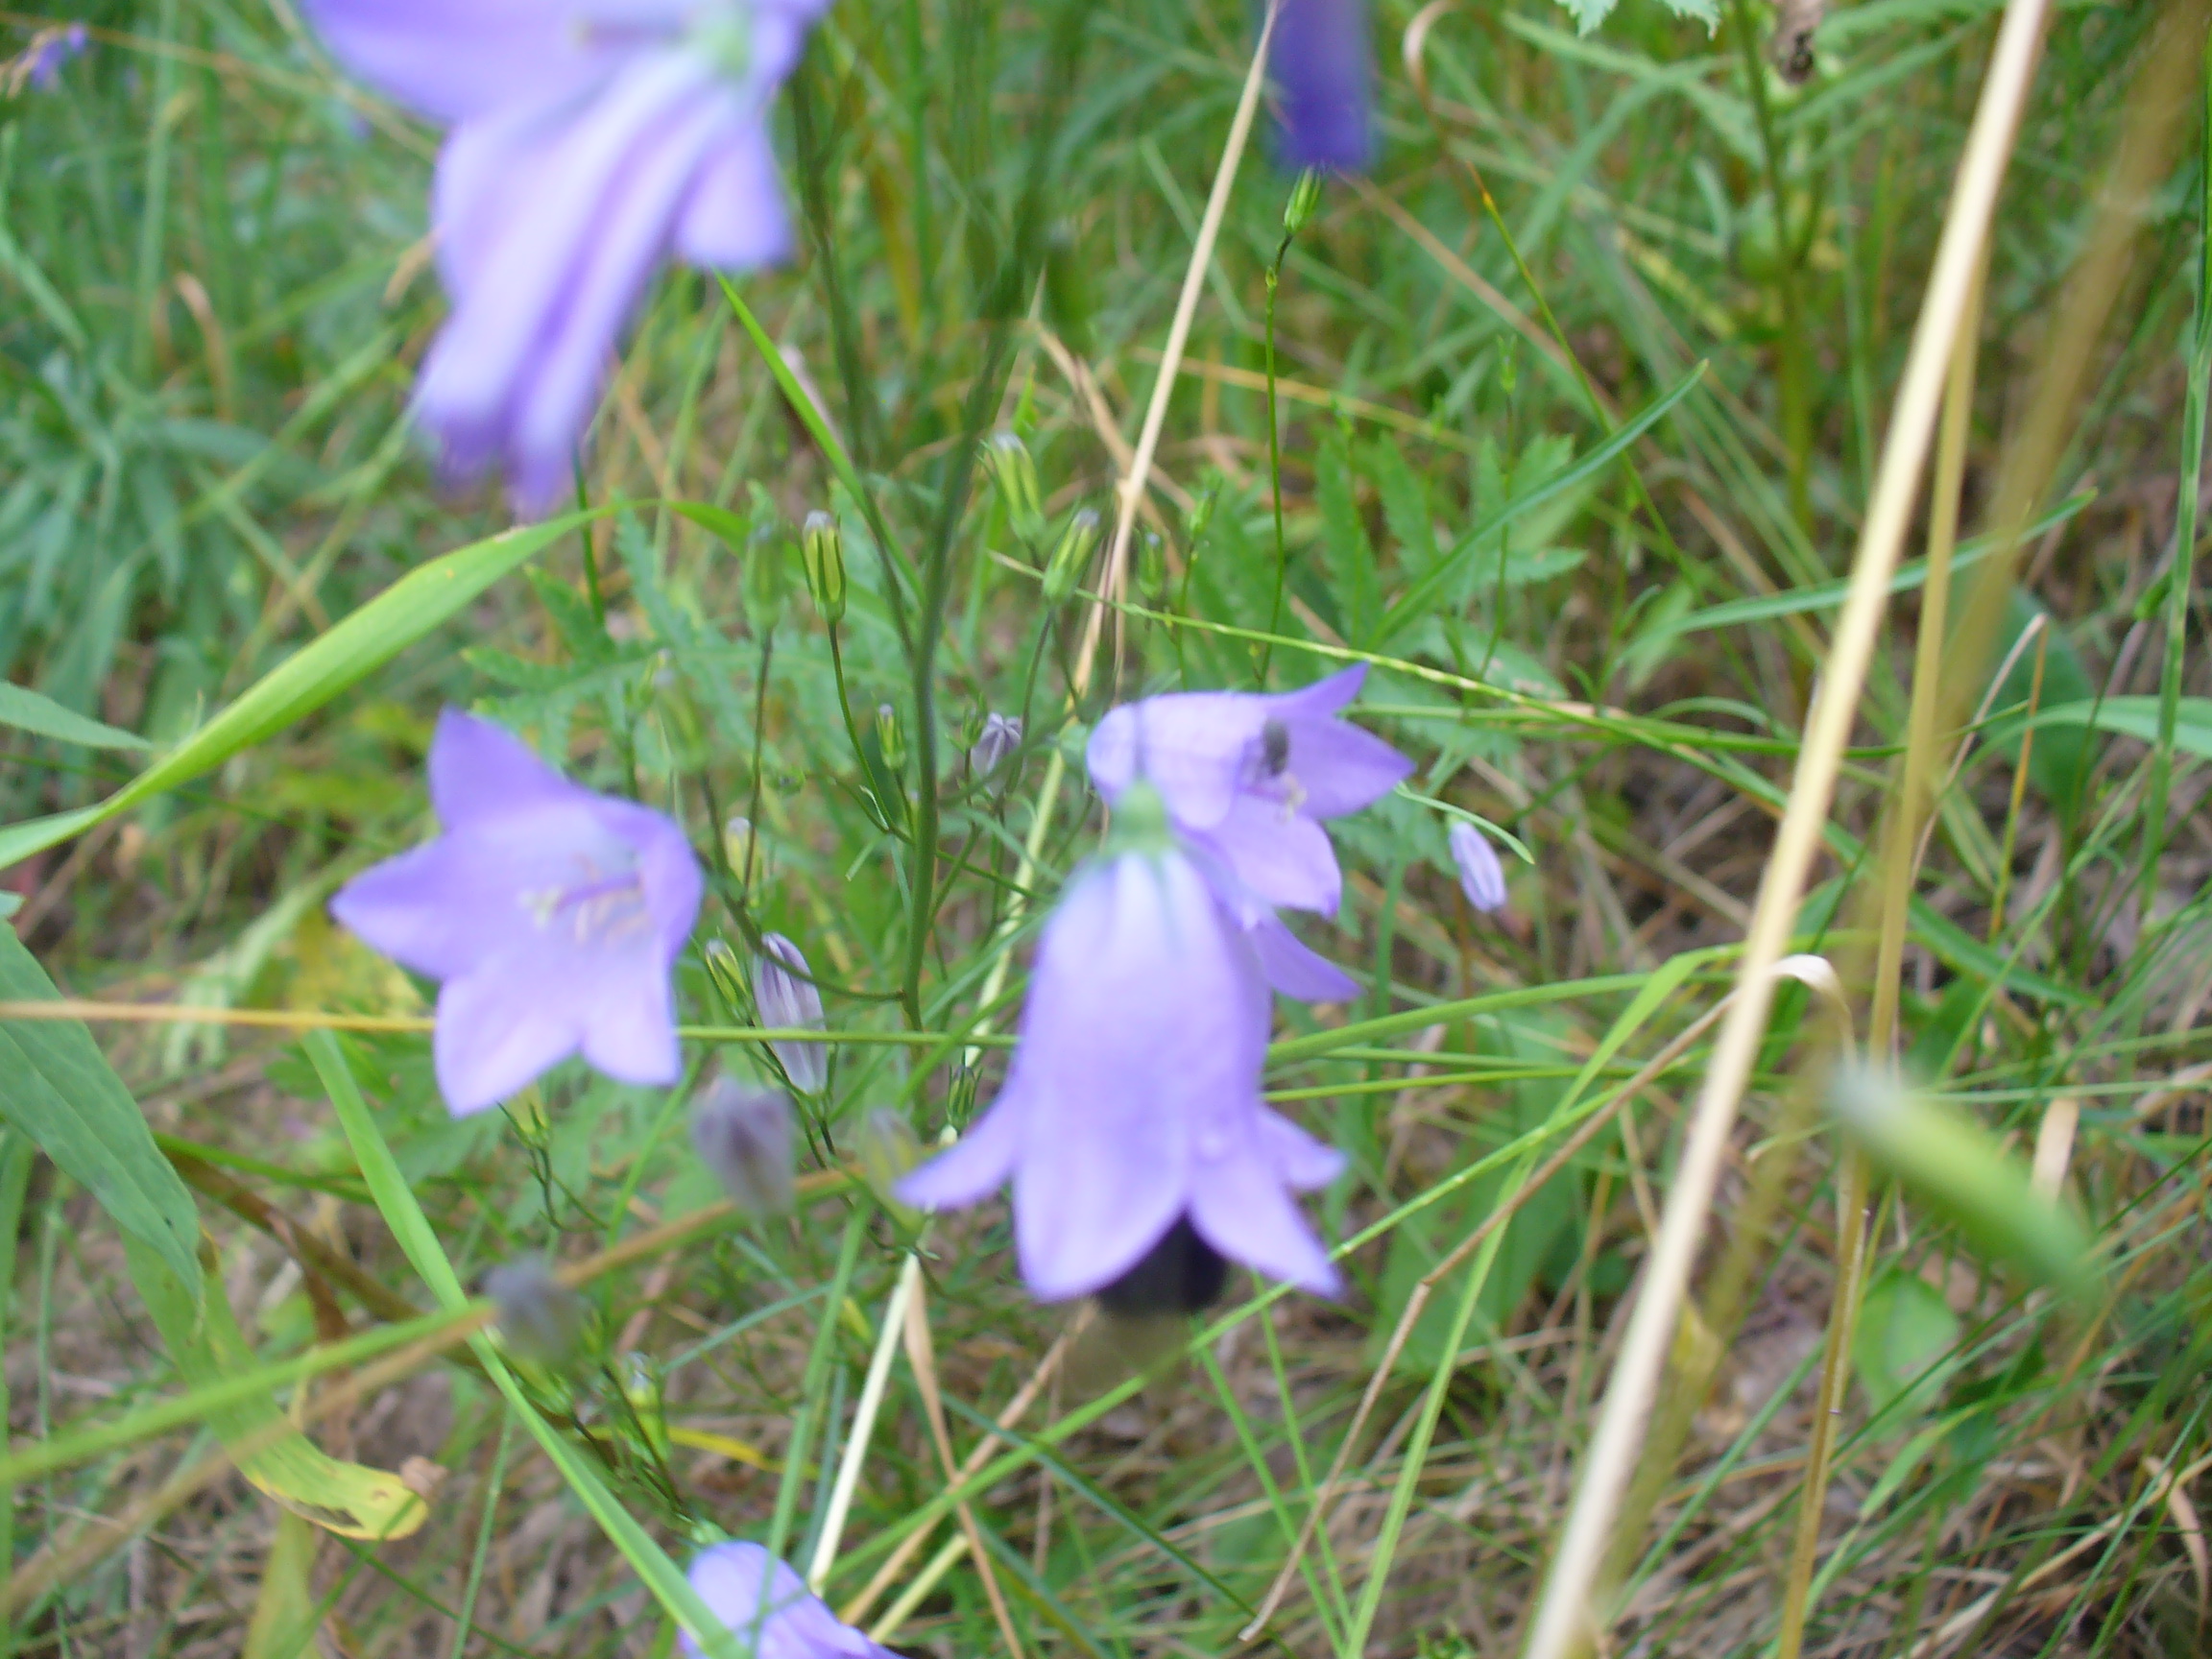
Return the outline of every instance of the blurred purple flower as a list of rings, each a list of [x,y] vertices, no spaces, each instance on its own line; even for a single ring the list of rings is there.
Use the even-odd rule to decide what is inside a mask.
[[[450,474],[468,476],[503,462],[517,507],[527,515],[547,511],[562,495],[621,331],[664,258],[732,272],[784,257],[791,238],[765,117],[774,93],[798,60],[806,29],[829,0],[307,0],[306,11],[336,57],[395,98],[453,128],[439,160],[432,208],[439,260],[455,309],[423,363],[414,404]]]
[[[1282,0],[1270,48],[1270,71],[1280,93],[1281,155],[1293,167],[1358,171],[1372,159],[1371,43],[1365,0]]]
[[[589,1065],[624,1082],[666,1085],[681,1074],[669,973],[693,926],[702,896],[702,874],[682,829],[664,815],[630,802],[597,795],[565,779],[499,726],[447,709],[441,716],[428,759],[430,796],[442,829],[436,839],[356,876],[330,902],[334,918],[371,945],[410,968],[442,981],[433,1046],[439,1084],[451,1112],[466,1116],[497,1103],[579,1048]]]
[[[769,933],[762,938],[763,950],[755,960],[754,992],[757,1010],[763,1025],[772,1029],[826,1028],[825,1007],[807,962],[796,944],[782,934]],[[829,1057],[827,1045],[795,1040],[772,1041],[769,1046],[793,1086],[805,1094],[819,1094],[827,1085]]]
[[[1263,1105],[1260,1085],[1269,1028],[1269,993],[1252,944],[1193,860],[1174,843],[1152,791],[1129,789],[1116,822],[1116,846],[1075,879],[1046,926],[1008,1077],[997,1100],[958,1144],[900,1183],[898,1196],[919,1207],[974,1204],[1011,1178],[1017,1248],[1023,1277],[1043,1300],[1112,1289],[1183,1220],[1211,1251],[1319,1293],[1334,1293],[1338,1276],[1289,1194],[1325,1186],[1341,1169],[1341,1157]]]
[[[987,715],[980,734],[969,753],[968,759],[971,772],[976,779],[989,779],[1021,745],[1024,728],[1021,717],[992,712]]]
[[[1388,792],[1411,772],[1413,764],[1385,742],[1335,716],[1358,694],[1366,670],[1360,664],[1292,693],[1181,692],[1122,706],[1104,717],[1089,741],[1088,761],[1093,781],[1111,804],[1142,774],[1161,792],[1176,831],[1220,866],[1259,903],[1334,914],[1340,900],[1341,875],[1321,820],[1356,811]],[[1248,926],[1257,920],[1250,902],[1225,893]]]
[[[895,1654],[841,1622],[826,1604],[809,1592],[797,1573],[754,1542],[728,1542],[710,1547],[694,1559],[687,1575],[691,1587],[736,1639],[739,1650],[758,1659],[899,1659]],[[688,1631],[682,1633],[681,1644],[686,1659],[703,1659],[703,1650]]]
[[[26,50],[12,62],[2,67],[9,92],[18,92],[25,84],[41,91],[53,88],[61,68],[87,49],[88,30],[83,22],[41,29],[34,35]]]
[[[1465,820],[1455,820],[1448,830],[1448,841],[1463,892],[1472,907],[1484,913],[1502,910],[1508,900],[1505,878],[1498,854],[1479,827]]]

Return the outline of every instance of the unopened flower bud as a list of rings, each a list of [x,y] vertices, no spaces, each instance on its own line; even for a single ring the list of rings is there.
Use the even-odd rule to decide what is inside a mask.
[[[826,1029],[824,1003],[804,954],[788,937],[772,933],[764,936],[762,951],[754,962],[754,1001],[762,1024],[771,1029]],[[794,1087],[807,1094],[820,1094],[828,1081],[828,1050],[826,1045],[791,1040],[771,1041],[770,1047]]]
[[[636,1428],[656,1458],[665,1462],[673,1447],[666,1425],[664,1378],[660,1362],[650,1354],[633,1350],[620,1355],[614,1366],[621,1390],[635,1421]]]
[[[746,1085],[724,1075],[709,1083],[694,1104],[689,1127],[697,1153],[740,1210],[751,1216],[787,1214],[795,1202],[792,1117],[789,1099],[781,1090]]]
[[[923,1161],[924,1148],[906,1118],[888,1107],[878,1107],[868,1114],[857,1134],[855,1151],[863,1178],[878,1201],[902,1224],[911,1227],[918,1219],[917,1213],[892,1195],[895,1185]]]
[[[1487,913],[1503,910],[1508,899],[1504,874],[1496,852],[1478,827],[1465,820],[1455,820],[1448,831],[1448,841],[1463,891],[1473,908]]]
[[[1319,204],[1322,180],[1319,170],[1309,168],[1301,173],[1293,187],[1285,208],[1282,222],[1286,232],[1296,234],[1310,223]]]
[[[905,757],[902,729],[897,709],[892,704],[885,703],[878,706],[876,718],[876,733],[885,765],[895,774],[902,770]]]
[[[840,526],[833,514],[815,510],[805,520],[802,542],[802,552],[807,588],[817,611],[831,627],[841,620],[846,609],[846,581]]]
[[[579,1293],[560,1284],[543,1257],[531,1255],[495,1267],[485,1275],[482,1291],[495,1304],[497,1329],[502,1344],[517,1358],[543,1365],[556,1365],[568,1358],[580,1343],[589,1314],[589,1305]]]
[[[992,713],[987,716],[981,733],[968,754],[971,772],[979,779],[991,777],[1020,746],[1023,733],[1023,724],[1020,717]]]
[[[724,854],[732,871],[743,877],[753,851],[755,835],[752,821],[741,815],[733,815],[725,822],[722,835]]]
[[[742,1013],[747,1001],[744,979],[738,955],[726,939],[715,937],[709,940],[703,950],[703,959],[710,980],[727,1007],[733,1015]]]
[[[947,1109],[952,1122],[963,1125],[972,1118],[979,1081],[977,1069],[963,1062],[953,1068],[948,1087]]]
[[[1140,590],[1145,596],[1156,600],[1165,593],[1167,584],[1167,574],[1163,539],[1157,531],[1146,529],[1138,538],[1137,572]]]
[[[1048,605],[1056,606],[1066,601],[1072,592],[1089,562],[1097,539],[1100,520],[1095,510],[1085,508],[1074,513],[1064,530],[1047,565],[1043,582],[1044,597]]]
[[[1015,535],[1024,542],[1034,541],[1043,534],[1044,522],[1041,489],[1036,465],[1022,438],[1008,429],[994,434],[983,445],[983,459],[992,473]]]

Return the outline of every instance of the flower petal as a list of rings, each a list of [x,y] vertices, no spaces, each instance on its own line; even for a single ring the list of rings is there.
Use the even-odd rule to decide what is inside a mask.
[[[619,1081],[639,1085],[669,1085],[680,1079],[683,1070],[667,970],[642,953],[635,971],[619,977],[603,970],[585,1016],[581,1051],[591,1066]]]
[[[1382,739],[1339,718],[1302,721],[1291,726],[1289,769],[1304,792],[1299,810],[1316,819],[1327,819],[1358,810],[1387,794],[1415,770],[1412,761]]]
[[[1280,919],[1270,915],[1247,926],[1246,931],[1267,981],[1275,991],[1299,1000],[1317,1002],[1346,1002],[1358,997],[1358,984],[1335,965],[1303,944]]]
[[[1272,905],[1334,915],[1341,898],[1341,874],[1326,831],[1310,818],[1287,811],[1280,804],[1251,793],[1238,793],[1227,814],[1204,831],[1193,834],[1203,848],[1224,862],[1246,890]]]
[[[1353,170],[1366,167],[1372,156],[1370,37],[1364,0],[1283,0],[1270,48],[1270,71],[1282,94],[1282,154],[1290,166]]]
[[[1140,775],[1158,788],[1173,821],[1185,830],[1209,829],[1228,812],[1238,788],[1243,758],[1268,717],[1268,699],[1239,693],[1187,693],[1151,698],[1113,709],[1094,730],[1087,749],[1087,760],[1094,782],[1110,804]]]
[[[1025,1114],[1021,1100],[1004,1091],[991,1108],[972,1122],[958,1142],[904,1176],[895,1187],[895,1193],[902,1202],[925,1209],[953,1208],[973,1204],[993,1193],[1010,1178],[1022,1142],[1022,1126]]]
[[[578,1048],[579,1023],[570,1009],[542,996],[540,986],[493,967],[446,981],[440,995],[433,1047],[436,1075],[450,1112],[463,1117],[484,1110],[513,1095]]]
[[[686,262],[712,270],[734,272],[783,260],[791,252],[791,232],[781,176],[764,127],[745,123],[737,128],[702,168],[685,204],[675,232],[675,252]]]
[[[602,55],[580,26],[580,7],[539,0],[304,0],[302,11],[331,51],[348,68],[425,115],[446,121],[463,119],[522,96],[545,96],[599,73]],[[680,13],[676,0],[663,0],[659,10]]]
[[[1326,1187],[1340,1175],[1348,1163],[1343,1153],[1320,1141],[1271,1108],[1262,1107],[1259,1116],[1260,1140],[1283,1181],[1297,1191],[1314,1191]]]
[[[431,801],[442,826],[449,831],[480,819],[500,817],[543,805],[569,805],[586,793],[540,757],[517,735],[495,723],[446,707],[440,715],[427,760]]]
[[[448,835],[392,858],[353,878],[329,902],[331,918],[369,945],[411,970],[444,980],[465,974],[492,953],[527,947],[537,929],[519,902],[514,902],[512,860],[496,847]]]
[[[1189,1214],[1194,1228],[1215,1250],[1262,1273],[1320,1295],[1334,1296],[1341,1282],[1322,1244],[1299,1211],[1256,1134],[1255,1142],[1207,1165],[1194,1176]]]

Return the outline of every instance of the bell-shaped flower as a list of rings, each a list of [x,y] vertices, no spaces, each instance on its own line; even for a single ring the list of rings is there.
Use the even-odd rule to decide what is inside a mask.
[[[356,876],[331,901],[331,915],[366,942],[409,968],[442,981],[433,1048],[439,1085],[451,1111],[460,1116],[493,1106],[578,1049],[599,1070],[625,1082],[667,1085],[681,1074],[670,972],[694,925],[703,891],[702,874],[682,828],[662,814],[631,802],[596,794],[567,781],[497,725],[449,709],[439,720],[428,762],[430,798],[442,830],[436,839]]]
[[[798,60],[806,30],[828,0],[305,0],[305,11],[335,57],[393,97],[452,129],[439,160],[431,209],[439,261],[454,312],[423,362],[415,405],[449,473],[466,476],[503,463],[519,508],[544,512],[563,494],[621,333],[657,268],[667,258],[730,272],[783,258],[792,239],[766,123],[770,101]]]
[[[1369,165],[1373,148],[1371,34],[1365,0],[1281,0],[1269,54],[1269,68],[1280,98],[1280,152],[1286,164],[1301,168],[1358,170]]]
[[[806,959],[794,942],[780,933],[765,934],[762,952],[755,959],[753,995],[760,1021],[769,1029],[826,1029],[825,1006]],[[790,1039],[770,1041],[769,1046],[794,1088],[808,1095],[821,1094],[828,1082],[829,1053],[825,1044]]]
[[[808,1589],[795,1571],[754,1542],[728,1542],[710,1547],[695,1558],[686,1575],[691,1587],[734,1638],[738,1650],[754,1659],[900,1659],[843,1622]],[[703,1659],[703,1648],[686,1630],[680,1641],[686,1659]]]
[[[1089,741],[1088,762],[1093,781],[1112,804],[1141,776],[1160,790],[1176,832],[1230,873],[1245,892],[1262,904],[1334,914],[1341,897],[1341,873],[1321,821],[1358,810],[1388,792],[1411,772],[1413,763],[1381,739],[1336,716],[1359,692],[1366,668],[1359,664],[1290,694],[1204,692],[1163,695],[1115,709],[1101,721]]]
[[[1455,864],[1460,885],[1470,904],[1478,911],[1488,913],[1503,908],[1508,899],[1504,874],[1496,851],[1477,826],[1465,820],[1455,820],[1447,832],[1449,848]]]
[[[1017,1250],[1023,1277],[1040,1298],[1054,1300],[1104,1290],[1134,1269],[1182,1221],[1215,1254],[1320,1293],[1334,1293],[1338,1276],[1290,1194],[1324,1187],[1342,1167],[1340,1156],[1264,1105],[1260,1087],[1269,1031],[1269,992],[1252,943],[1190,854],[1175,843],[1155,792],[1136,785],[1124,790],[1107,854],[1076,877],[1045,927],[1008,1075],[998,1097],[957,1144],[900,1183],[899,1197],[921,1208],[971,1205],[1011,1180]]]
[[[695,1149],[741,1212],[751,1217],[788,1214],[796,1199],[791,1102],[781,1090],[750,1086],[724,1075],[710,1082],[693,1106],[690,1128]]]

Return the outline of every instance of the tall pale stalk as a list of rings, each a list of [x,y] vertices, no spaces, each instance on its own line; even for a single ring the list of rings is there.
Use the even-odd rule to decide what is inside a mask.
[[[1741,962],[1737,997],[1719,1032],[1647,1268],[1645,1286],[1628,1325],[1527,1645],[1527,1659],[1563,1659],[1590,1646],[1600,1623],[1596,1603],[1612,1524],[1634,1468],[1705,1225],[1736,1111],[1771,1008],[1773,965],[1783,956],[1814,858],[1921,479],[1956,340],[1970,309],[1976,275],[2039,54],[2048,0],[2009,0],[1954,190],[1875,483],[1848,589]]]

